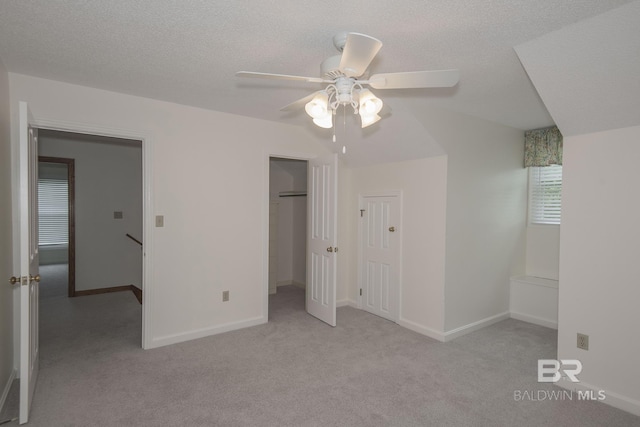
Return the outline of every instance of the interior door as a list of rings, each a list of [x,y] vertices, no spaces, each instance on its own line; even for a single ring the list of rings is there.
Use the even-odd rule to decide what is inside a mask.
[[[336,326],[336,307],[337,237],[337,153],[329,156],[314,159],[309,161],[308,176],[308,228],[309,232],[307,256],[307,276],[306,309],[308,313],[332,326]]]
[[[37,129],[30,127],[31,117],[27,104],[22,101],[19,105],[19,125],[18,194],[18,205],[19,219],[15,232],[18,239],[14,240],[19,246],[18,259],[20,275],[20,396],[19,424],[27,423],[38,372],[39,349],[38,320],[39,277],[38,270],[39,261],[38,252],[37,173],[38,169],[37,156]]]
[[[383,196],[361,196],[360,202],[362,217],[360,244],[361,258],[360,273],[362,294],[361,303],[363,309],[388,320],[397,321],[398,315],[399,290],[401,255],[400,250],[401,230],[399,225],[401,204],[400,195],[387,195]]]

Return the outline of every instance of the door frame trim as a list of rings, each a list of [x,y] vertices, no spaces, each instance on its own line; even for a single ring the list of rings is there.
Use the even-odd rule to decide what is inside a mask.
[[[363,202],[366,197],[398,197],[399,205],[399,214],[398,227],[400,231],[398,240],[398,255],[399,259],[398,272],[398,279],[395,322],[397,323],[402,317],[402,284],[403,238],[403,190],[381,190],[377,191],[372,191],[362,192],[358,194],[358,209],[363,209]],[[363,267],[363,251],[362,247],[363,231],[363,221],[358,221],[357,240],[357,308],[364,310],[363,305],[363,298],[358,289],[363,289],[363,277],[362,273]]]
[[[142,175],[143,195],[142,206],[143,236],[141,241],[145,242],[142,263],[142,282],[143,292],[142,315],[142,340],[141,345],[143,349],[153,348],[153,333],[152,329],[153,297],[152,275],[153,257],[153,172],[152,168],[153,144],[151,135],[141,130],[117,128],[86,123],[63,121],[39,117],[34,117],[33,126],[37,128],[58,131],[80,133],[140,141],[142,148]]]
[[[67,296],[72,297],[76,296],[75,285],[75,256],[76,252],[75,241],[75,159],[58,157],[44,156],[38,156],[38,163],[46,163],[67,164],[68,208],[68,259],[67,263],[68,267],[68,288]]]

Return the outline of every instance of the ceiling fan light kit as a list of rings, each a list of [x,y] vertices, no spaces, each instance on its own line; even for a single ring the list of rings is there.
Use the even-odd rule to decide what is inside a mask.
[[[353,78],[339,77],[335,84],[329,84],[325,90],[316,92],[311,100],[305,104],[305,111],[312,118],[314,123],[320,127],[325,128],[333,127],[332,119],[340,105],[346,108],[349,104],[353,109],[355,114],[360,114],[362,127],[366,127],[378,121],[380,118],[378,114],[382,108],[383,102],[378,98],[368,89],[364,89]]]
[[[305,110],[309,116],[315,119],[319,119],[325,117],[329,113],[328,108],[328,101],[329,97],[327,91],[320,91],[315,94],[312,100],[308,102],[305,106]]]
[[[356,114],[360,114],[362,129],[381,120],[379,113],[383,106],[383,101],[362,85],[368,85],[375,89],[402,89],[448,87],[455,86],[459,80],[459,71],[455,69],[447,70],[405,72],[395,73],[375,74],[368,78],[360,80],[381,48],[383,42],[370,36],[354,32],[337,34],[333,39],[335,46],[342,54],[327,58],[321,65],[322,78],[242,71],[235,74],[240,77],[247,77],[298,81],[328,84],[326,88],[286,106],[281,110],[299,109],[303,104],[306,112],[317,126],[324,128],[333,128],[333,117],[340,106],[346,107],[350,105]]]

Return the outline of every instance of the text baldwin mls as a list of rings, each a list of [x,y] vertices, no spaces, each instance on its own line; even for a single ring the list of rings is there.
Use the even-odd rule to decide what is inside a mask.
[[[590,401],[603,401],[606,397],[604,390],[594,391],[596,390],[579,390],[575,391],[571,390],[515,390],[513,396],[515,401],[550,401],[567,400]]]

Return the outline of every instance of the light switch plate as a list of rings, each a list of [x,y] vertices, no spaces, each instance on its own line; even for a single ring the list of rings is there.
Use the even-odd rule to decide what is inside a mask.
[[[157,215],[155,218],[155,223],[156,227],[164,227],[164,216],[162,215]]]

